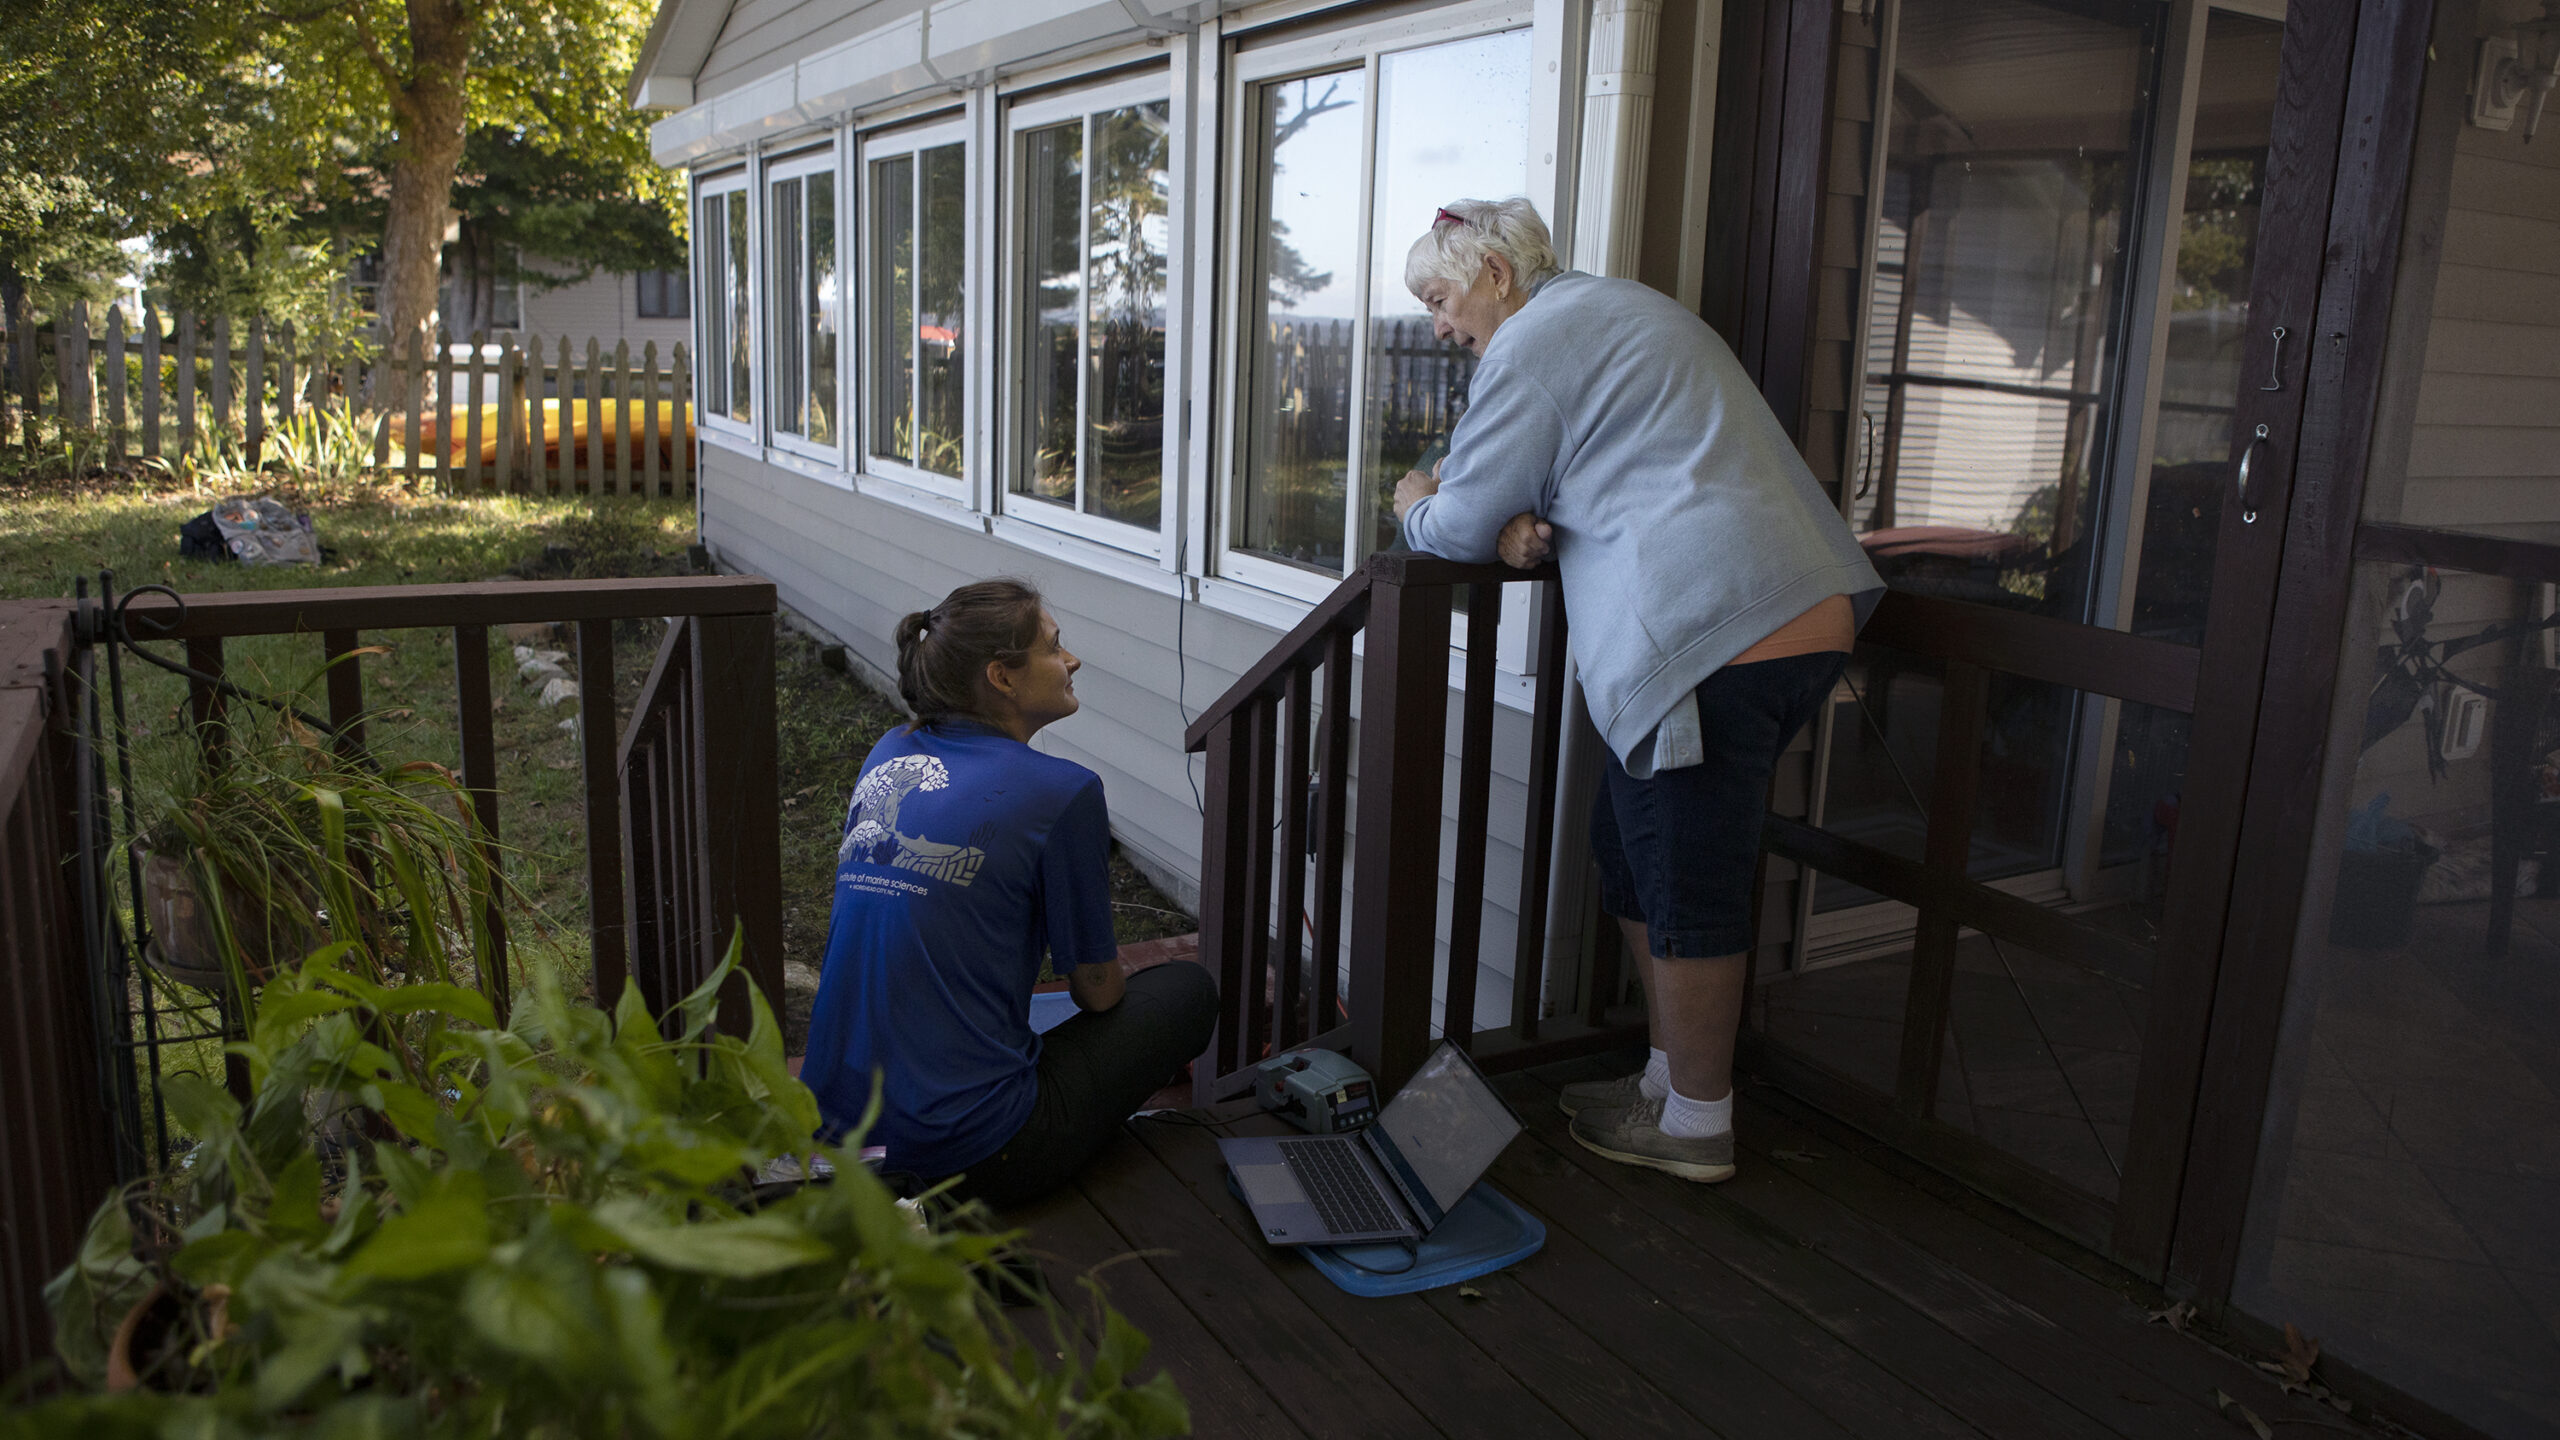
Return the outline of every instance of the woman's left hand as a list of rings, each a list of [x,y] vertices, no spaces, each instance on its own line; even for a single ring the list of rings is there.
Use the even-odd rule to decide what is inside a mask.
[[[1393,501],[1394,512],[1399,524],[1413,505],[1423,498],[1436,493],[1440,485],[1436,473],[1426,473],[1418,470],[1410,471],[1396,484]]]

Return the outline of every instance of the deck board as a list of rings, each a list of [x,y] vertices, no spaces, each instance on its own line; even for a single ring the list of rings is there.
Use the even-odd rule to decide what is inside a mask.
[[[2216,1391],[2229,1394],[2270,1422],[2291,1421],[2328,1429],[2339,1422],[2339,1413],[2302,1395],[2287,1393],[2262,1371],[2149,1320],[2150,1308],[2011,1233],[2024,1222],[1998,1226],[1963,1208],[1956,1183],[1934,1175],[1893,1173],[1917,1166],[1880,1143],[1800,1110],[1783,1097],[1745,1098],[1741,1135],[1744,1151],[1767,1162],[1773,1150],[1813,1151],[1825,1159],[1793,1171],[1811,1185],[1866,1215],[1890,1215],[1894,1233],[1976,1280],[1993,1286],[2073,1333],[2105,1335],[2110,1354],[2172,1394],[2209,1409]],[[2070,1242],[2047,1236],[2044,1242],[2060,1250]],[[1969,1196],[1974,1206],[1990,1210],[1992,1203]]]
[[[1307,1433],[1291,1420],[1279,1400],[1221,1347],[1200,1343],[1202,1324],[1156,1273],[1132,1255],[1127,1240],[1078,1188],[1068,1188],[1008,1217],[1029,1229],[1053,1291],[1070,1316],[1093,1329],[1089,1295],[1073,1282],[1090,1274],[1119,1311],[1152,1340],[1143,1374],[1170,1373],[1194,1413],[1197,1433],[1238,1437],[1242,1440],[1301,1440]],[[1204,1417],[1214,1417],[1214,1427],[1200,1424]],[[1092,1335],[1083,1335],[1089,1355]]]
[[[1465,1427],[1447,1433],[1547,1440],[1581,1434],[1538,1389],[1504,1367],[1425,1296],[1361,1298],[1343,1292],[1302,1260],[1264,1247],[1242,1203],[1228,1193],[1214,1147],[1203,1133],[1142,1124],[1137,1134],[1158,1161],[1187,1184],[1204,1209],[1346,1344],[1369,1356],[1382,1373],[1394,1376],[1404,1395],[1426,1416],[1471,1416]],[[1278,1124],[1264,1117],[1250,1116],[1218,1133],[1253,1133]]]
[[[1497,1080],[1529,1128],[1496,1165],[1491,1182],[1545,1220],[1550,1242],[1536,1257],[1458,1290],[1376,1300],[1344,1295],[1297,1255],[1264,1246],[1224,1182],[1215,1136],[1269,1130],[1276,1122],[1237,1105],[1181,1121],[1147,1121],[1090,1168],[1075,1191],[1017,1213],[1071,1306],[1082,1301],[1066,1278],[1113,1257],[1098,1283],[1155,1344],[1150,1356],[1185,1390],[1200,1436],[1723,1436],[1733,1440],[1832,1440],[1871,1436],[2197,1440],[2235,1433],[2212,1400],[2220,1389],[2265,1416],[2369,1434],[2326,1409],[2287,1395],[2246,1364],[2148,1321],[2135,1282],[2101,1283],[2102,1261],[2064,1259],[1905,1162],[1810,1112],[1745,1095],[1743,1173],[1724,1186],[1697,1186],[1605,1161],[1574,1146],[1554,1102],[1557,1085],[1607,1068],[1582,1060]]]

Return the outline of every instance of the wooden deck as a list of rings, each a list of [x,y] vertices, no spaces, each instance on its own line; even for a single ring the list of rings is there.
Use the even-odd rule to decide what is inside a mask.
[[[2270,1376],[2148,1319],[2141,1286],[1997,1216],[1862,1139],[1771,1095],[1744,1092],[1742,1173],[1724,1186],[1701,1187],[1603,1161],[1575,1147],[1554,1104],[1557,1085],[1612,1070],[1583,1060],[1499,1080],[1528,1125],[1489,1177],[1549,1226],[1545,1250],[1511,1270],[1456,1288],[1384,1300],[1344,1295],[1301,1259],[1263,1246],[1224,1183],[1212,1137],[1275,1125],[1243,1105],[1212,1112],[1216,1125],[1144,1119],[1071,1190],[1014,1214],[1071,1306],[1074,1276],[1096,1265],[1110,1299],[1155,1342],[1148,1363],[1176,1377],[1202,1436],[1722,1437],[2229,1437],[2251,1433],[2238,1414],[2217,1414],[2218,1390],[2270,1422],[2370,1434],[2325,1405],[2282,1393]]]

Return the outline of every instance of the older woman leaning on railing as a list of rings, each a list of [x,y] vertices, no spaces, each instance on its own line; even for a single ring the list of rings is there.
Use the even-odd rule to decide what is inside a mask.
[[[1435,333],[1480,357],[1469,406],[1436,473],[1411,472],[1396,486],[1395,509],[1410,548],[1462,561],[1559,562],[1582,686],[1609,753],[1590,828],[1603,898],[1643,971],[1653,1049],[1642,1074],[1566,1087],[1562,1099],[1576,1141],[1605,1157],[1711,1183],[1733,1174],[1731,1063],[1745,995],[1751,884],[1776,757],[1829,693],[1883,584],[1729,348],[1699,317],[1643,284],[1561,270],[1545,225],[1527,200],[1452,202],[1409,250],[1405,282],[1433,317]]]

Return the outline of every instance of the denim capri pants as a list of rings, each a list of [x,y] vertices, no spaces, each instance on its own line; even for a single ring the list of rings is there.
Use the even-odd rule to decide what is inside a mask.
[[[1612,915],[1646,924],[1651,951],[1658,957],[1718,957],[1747,951],[1752,941],[1752,887],[1775,762],[1793,738],[1819,711],[1846,666],[1845,652],[1822,652],[1727,666],[1707,677],[1695,690],[1705,757],[1697,764],[1637,779],[1609,752],[1591,819],[1591,846],[1600,871],[1603,909]]]

